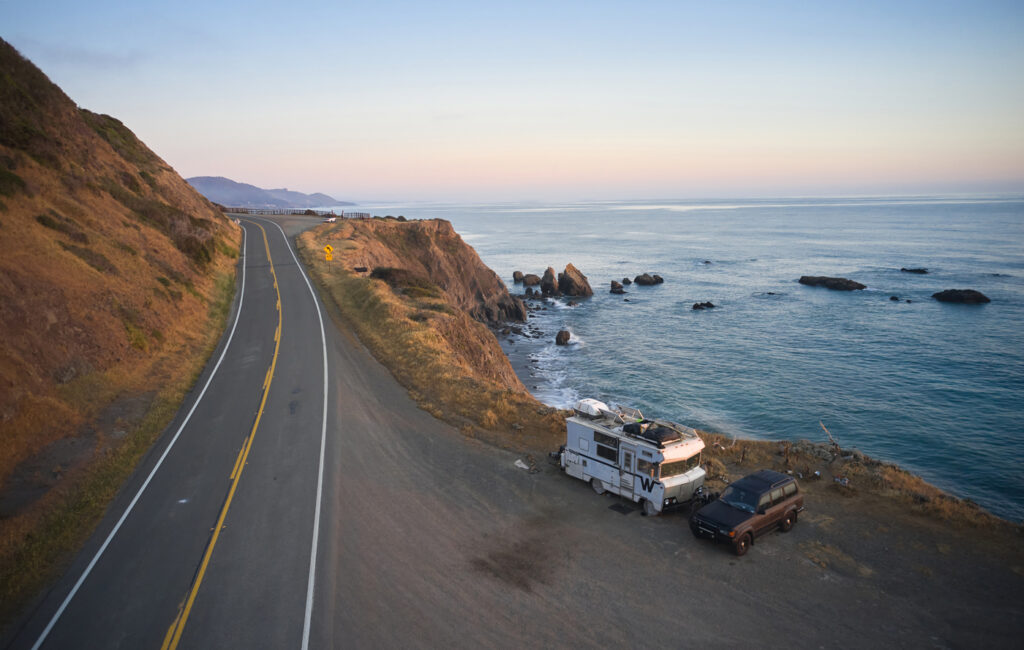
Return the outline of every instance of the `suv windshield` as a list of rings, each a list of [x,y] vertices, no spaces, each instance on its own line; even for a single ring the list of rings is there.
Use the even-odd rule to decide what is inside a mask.
[[[731,485],[723,491],[720,499],[729,505],[743,511],[750,513],[755,513],[760,494]]]

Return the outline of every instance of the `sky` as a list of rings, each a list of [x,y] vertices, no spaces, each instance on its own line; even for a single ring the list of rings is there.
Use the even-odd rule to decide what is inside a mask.
[[[870,2],[548,1],[314,2],[0,0],[0,35],[39,67],[80,106],[119,118],[183,176],[223,176],[257,185],[331,194],[340,200],[548,200],[912,194],[995,194],[1024,192],[1024,2]]]

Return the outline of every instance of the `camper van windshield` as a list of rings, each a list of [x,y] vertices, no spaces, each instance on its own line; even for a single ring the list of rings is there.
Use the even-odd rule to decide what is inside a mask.
[[[687,459],[661,463],[661,478],[667,478],[684,473],[696,467],[700,464],[700,452]]]

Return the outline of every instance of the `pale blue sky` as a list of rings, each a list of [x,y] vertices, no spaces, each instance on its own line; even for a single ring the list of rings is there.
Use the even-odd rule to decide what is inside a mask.
[[[247,3],[0,0],[0,34],[41,68],[81,106],[120,118],[183,175],[221,175],[256,184],[330,193],[352,199],[549,199],[1024,191],[1024,2],[501,2]]]

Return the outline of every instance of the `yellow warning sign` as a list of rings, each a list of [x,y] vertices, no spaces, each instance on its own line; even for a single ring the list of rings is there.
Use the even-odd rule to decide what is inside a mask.
[[[334,251],[332,246],[328,244],[324,248],[325,253],[330,254]]]
[[[331,252],[326,252],[325,255],[325,260],[327,261],[331,261],[333,258],[333,256]]]

